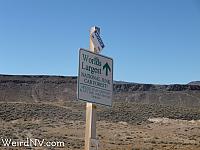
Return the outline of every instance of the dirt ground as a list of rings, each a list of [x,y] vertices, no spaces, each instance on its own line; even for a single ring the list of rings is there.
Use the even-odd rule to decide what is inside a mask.
[[[0,150],[18,150],[22,149],[47,150],[84,150],[84,139],[85,125],[84,116],[79,115],[81,108],[77,109],[71,109],[71,107],[61,106],[44,105],[42,104],[38,105],[33,104],[29,105],[15,104],[11,104],[2,104],[0,111],[0,132],[1,138],[8,138],[22,140],[27,138],[34,139],[34,138],[43,139],[50,141],[64,141],[64,147],[45,147],[47,146],[39,147],[4,147],[2,141],[0,141]],[[113,120],[106,120],[104,119],[97,121],[97,140],[99,144],[99,150],[176,150],[200,150],[200,120],[192,120],[170,119],[162,117],[159,118],[151,116],[147,121],[142,122],[132,123],[120,120],[119,121]]]

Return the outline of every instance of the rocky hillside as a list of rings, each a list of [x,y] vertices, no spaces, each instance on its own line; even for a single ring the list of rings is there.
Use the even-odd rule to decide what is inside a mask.
[[[107,107],[98,105],[97,110],[97,135],[100,147],[99,149],[120,150],[150,150],[173,149],[187,150],[191,149],[195,150],[199,150],[200,144],[200,94],[200,86],[196,85],[163,85],[141,84],[123,82],[116,81],[114,85],[113,107]],[[20,140],[30,138],[44,139],[48,141],[64,141],[65,147],[15,147],[4,147],[0,141],[0,149],[17,150],[31,149],[34,150],[44,150],[48,149],[55,150],[77,150],[84,149],[85,125],[85,102],[77,101],[76,97],[77,77],[51,76],[20,76],[0,75],[0,131],[1,139],[8,138]],[[161,122],[157,121],[164,120]]]
[[[42,75],[42,76],[4,75],[0,75],[0,101],[5,102],[55,102],[76,101],[76,97],[77,77],[52,76],[46,76]],[[122,82],[115,82],[114,87],[114,93],[113,102],[132,102],[148,104],[157,104],[173,106],[190,107],[200,107],[200,85],[186,84],[188,85],[180,85],[176,84],[172,85],[161,85],[145,84],[141,84]]]
[[[187,84],[191,85],[200,85],[200,81],[193,81]]]

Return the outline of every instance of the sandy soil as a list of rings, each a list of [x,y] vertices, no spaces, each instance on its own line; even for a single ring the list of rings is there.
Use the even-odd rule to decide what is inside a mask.
[[[64,106],[41,104],[18,104],[11,103],[13,104],[2,104],[0,112],[0,132],[1,138],[9,138],[21,140],[28,138],[44,139],[48,141],[64,141],[65,145],[64,147],[3,147],[1,140],[0,143],[0,149],[3,150],[5,149],[12,150],[28,149],[43,150],[53,149],[58,150],[80,150],[84,149],[84,134],[85,128],[84,111],[82,106],[78,106],[77,109],[72,109],[71,105]],[[99,145],[99,150],[176,150],[200,150],[200,120],[191,120],[171,119],[160,117],[148,117],[148,120],[141,122],[132,123],[132,121],[128,122],[118,119],[120,121],[103,119],[97,122],[97,137]],[[74,104],[73,107],[77,107]],[[101,109],[100,113],[102,113]]]

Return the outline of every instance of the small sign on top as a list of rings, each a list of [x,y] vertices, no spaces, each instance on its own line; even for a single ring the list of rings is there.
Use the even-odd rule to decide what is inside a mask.
[[[90,35],[91,37],[91,39],[93,43],[95,48],[97,51],[98,54],[105,46],[99,34],[98,30],[96,30]]]

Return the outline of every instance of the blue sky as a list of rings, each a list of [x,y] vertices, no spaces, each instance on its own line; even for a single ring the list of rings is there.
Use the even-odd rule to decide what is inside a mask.
[[[200,2],[197,0],[122,0],[85,0],[0,0],[0,74],[35,74],[58,75],[77,75],[78,65],[78,52],[79,48],[89,48],[89,28],[95,25],[101,27],[101,36],[106,46],[103,50],[101,54],[114,58],[114,79],[119,80],[143,83],[170,84],[175,83],[180,83],[184,84],[194,80],[200,80]]]

